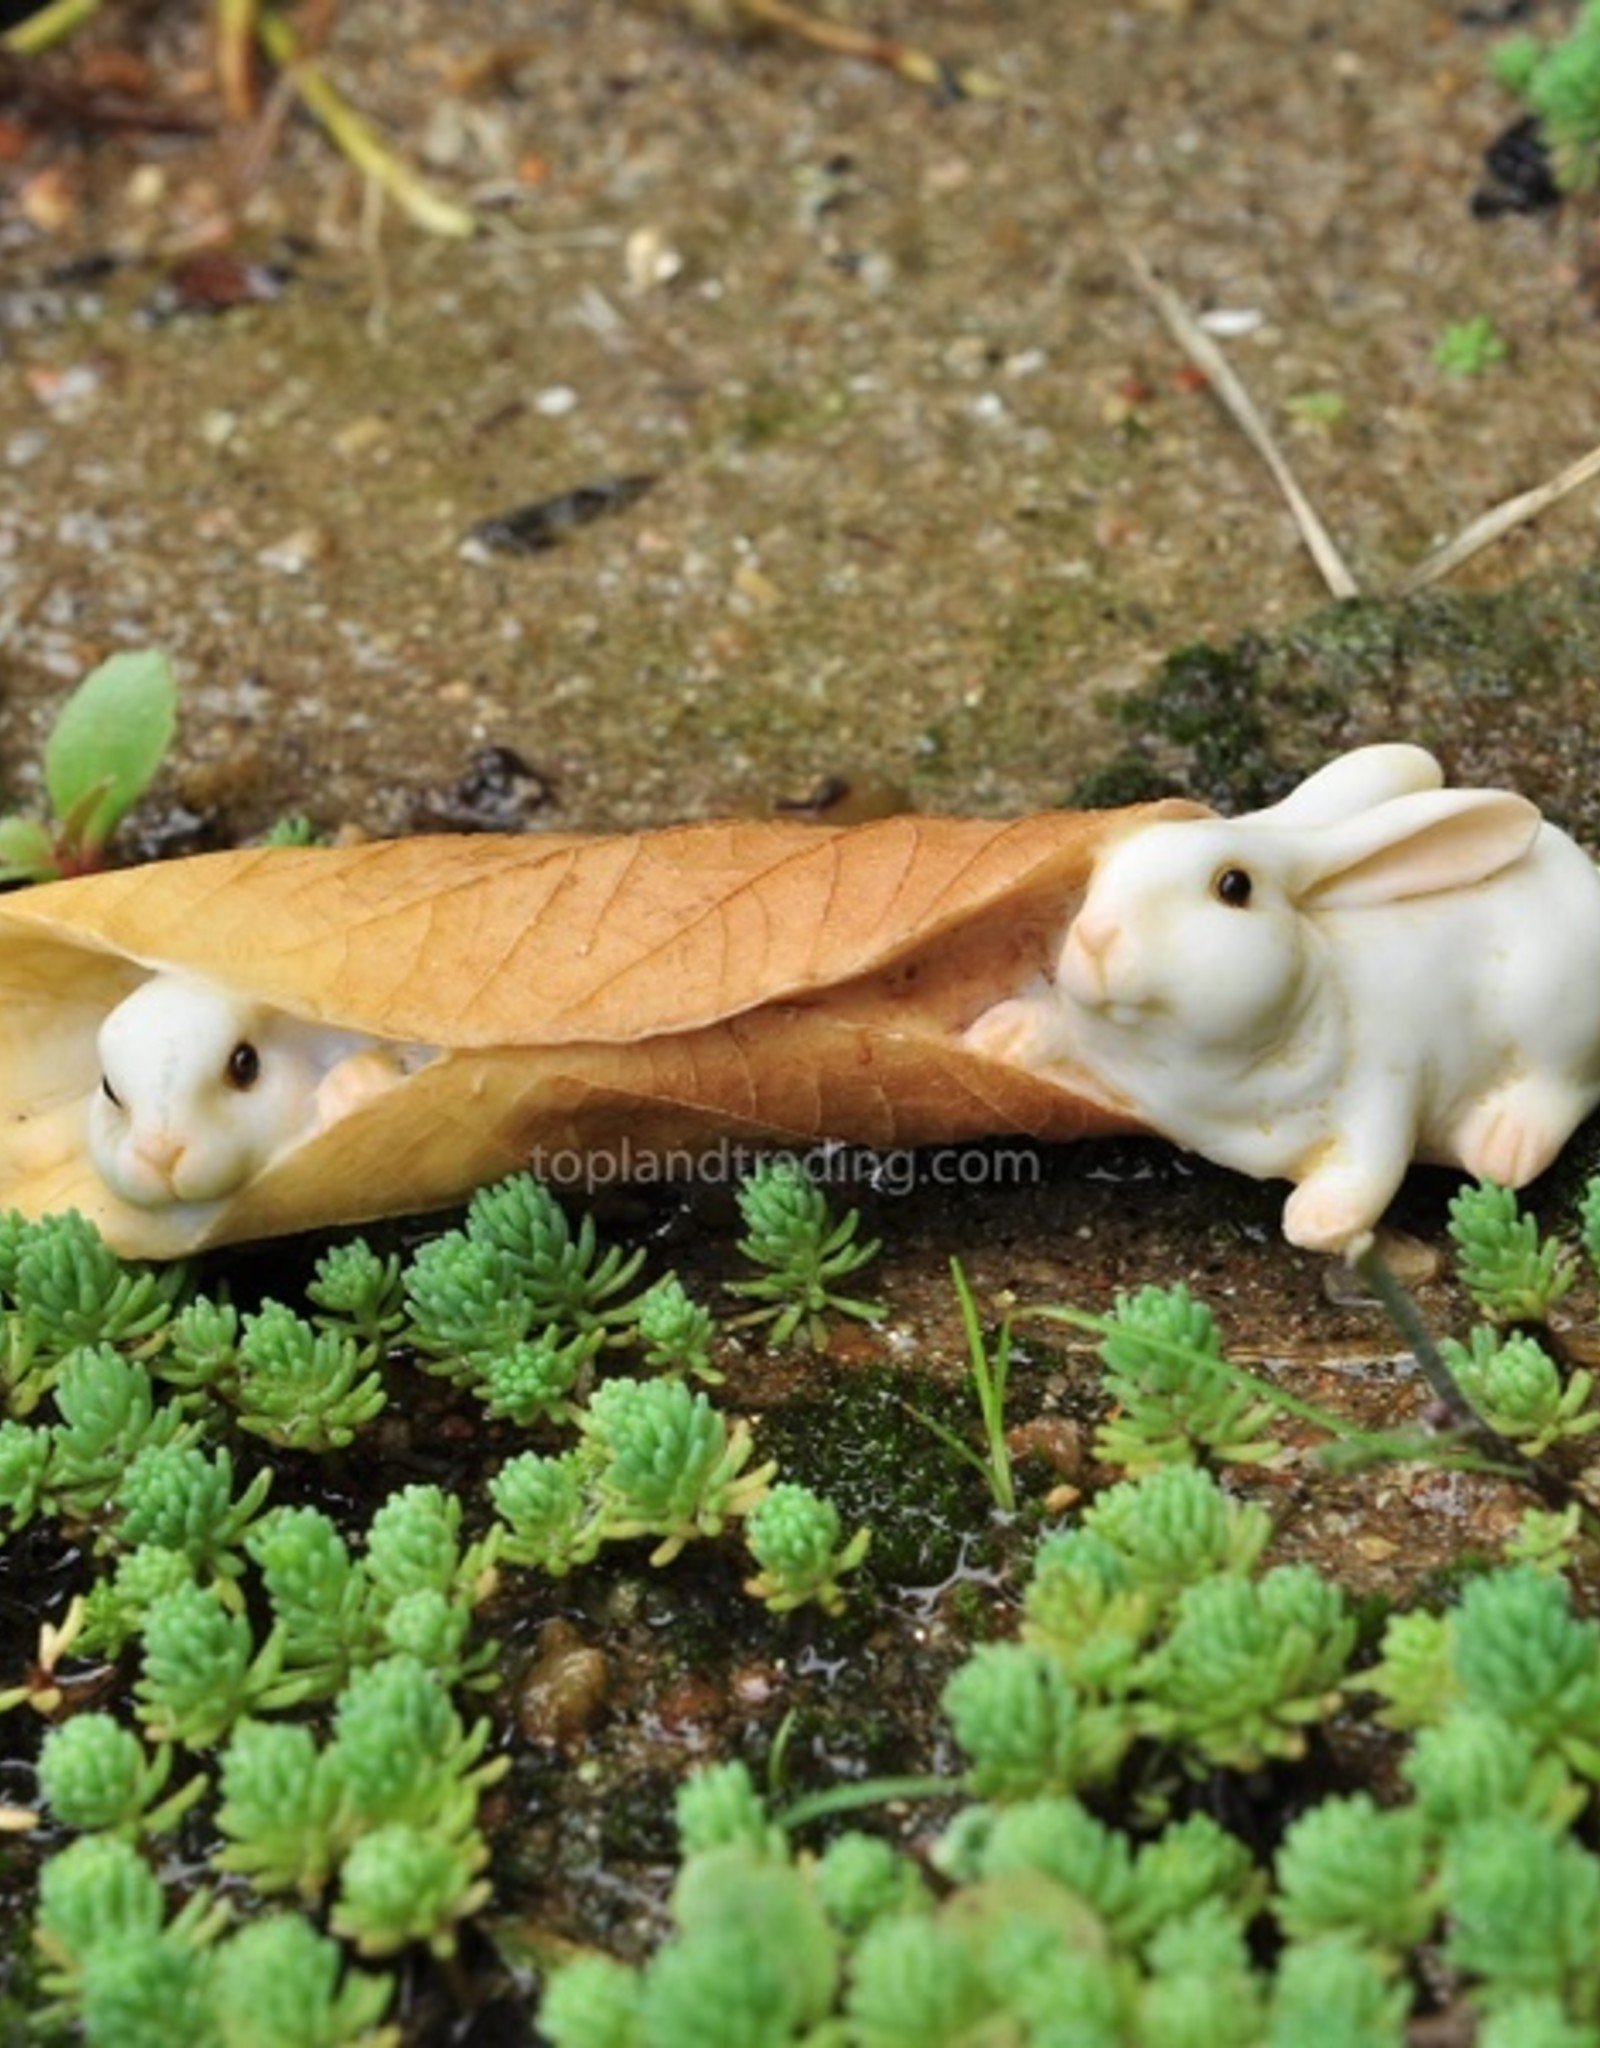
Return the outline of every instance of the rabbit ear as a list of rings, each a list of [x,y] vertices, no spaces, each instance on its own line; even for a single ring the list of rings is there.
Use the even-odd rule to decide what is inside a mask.
[[[1541,825],[1540,813],[1530,801],[1504,791],[1428,790],[1401,796],[1313,832],[1301,860],[1295,862],[1297,899],[1317,908],[1369,907],[1416,896],[1472,886],[1504,870],[1528,852]]]
[[[1444,774],[1435,758],[1421,747],[1399,743],[1364,746],[1342,755],[1306,779],[1278,804],[1247,815],[1249,823],[1319,827],[1346,818],[1402,795],[1441,787]]]

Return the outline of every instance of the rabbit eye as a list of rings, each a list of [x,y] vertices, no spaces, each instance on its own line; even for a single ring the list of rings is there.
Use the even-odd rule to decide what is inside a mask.
[[[227,1064],[226,1078],[229,1085],[241,1091],[249,1090],[260,1076],[260,1059],[256,1048],[247,1041],[241,1041],[234,1047]]]
[[[1229,867],[1219,873],[1213,885],[1214,892],[1219,900],[1231,907],[1240,908],[1246,907],[1251,899],[1253,888],[1252,878],[1247,870],[1237,867]]]
[[[111,1105],[120,1109],[123,1105],[121,1099],[115,1091],[108,1077],[103,1076],[101,1086],[103,1095]]]

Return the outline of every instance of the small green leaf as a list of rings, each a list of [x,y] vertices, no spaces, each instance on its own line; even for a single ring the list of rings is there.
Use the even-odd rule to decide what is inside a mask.
[[[57,871],[54,845],[48,829],[37,821],[18,816],[0,818],[0,882],[21,880],[30,881],[51,878]]]
[[[44,760],[47,788],[57,817],[73,823],[72,851],[92,856],[151,783],[169,747],[175,727],[176,681],[169,660],[156,649],[115,655],[95,669],[66,701],[47,743]]]

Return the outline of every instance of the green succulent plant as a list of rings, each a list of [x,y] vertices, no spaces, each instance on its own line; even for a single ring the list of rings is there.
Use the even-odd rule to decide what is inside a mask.
[[[574,1231],[565,1211],[548,1188],[529,1173],[520,1173],[474,1195],[467,1213],[467,1237],[499,1254],[536,1320],[574,1331],[609,1330],[634,1320],[639,1304],[626,1296],[644,1262],[644,1252],[602,1248],[590,1215]]]
[[[852,1209],[836,1222],[823,1192],[801,1165],[779,1158],[761,1163],[741,1184],[736,1196],[746,1231],[737,1248],[751,1263],[765,1269],[758,1277],[728,1284],[730,1293],[761,1304],[738,1319],[748,1325],[766,1324],[768,1341],[777,1348],[802,1330],[813,1348],[822,1349],[826,1341],[826,1311],[874,1323],[886,1313],[881,1303],[837,1293],[837,1284],[868,1263],[879,1251],[878,1241],[858,1242],[859,1212]]]
[[[53,1426],[46,1490],[51,1510],[73,1521],[88,1521],[113,1500],[128,1470],[142,1452],[191,1444],[199,1428],[174,1406],[157,1407],[149,1371],[107,1345],[73,1351],[63,1363],[53,1392],[60,1420]]]
[[[394,1997],[394,1982],[386,1975],[347,1969],[341,1949],[296,1913],[279,1913],[258,1918],[215,1949],[211,1992],[222,2048],[392,2048],[400,2039],[399,2029],[379,2026]]]
[[[245,1567],[240,1547],[259,1516],[274,1476],[264,1468],[236,1498],[232,1456],[224,1446],[209,1454],[193,1444],[168,1443],[143,1447],[130,1463],[113,1496],[117,1539],[128,1549],[145,1544],[183,1552],[198,1574],[224,1581],[237,1578]]]
[[[599,1460],[594,1486],[605,1538],[658,1537],[652,1563],[668,1563],[693,1537],[717,1535],[730,1519],[749,1513],[766,1493],[776,1468],[772,1463],[746,1471],[754,1447],[748,1425],[738,1421],[731,1428],[702,1391],[691,1391],[682,1380],[634,1380],[618,1378],[597,1387],[580,1421]]]
[[[1600,1409],[1592,1406],[1593,1374],[1584,1369],[1575,1370],[1564,1383],[1554,1362],[1537,1340],[1527,1334],[1506,1335],[1479,1325],[1466,1344],[1448,1339],[1440,1346],[1446,1362],[1473,1407],[1496,1433],[1517,1444],[1530,1457],[1538,1457],[1554,1443],[1582,1438],[1600,1427]]]
[[[396,1252],[381,1256],[361,1237],[330,1248],[320,1257],[306,1291],[325,1328],[352,1334],[363,1347],[380,1348],[403,1328],[405,1316],[400,1257]]]
[[[218,1868],[246,1875],[257,1890],[266,1893],[293,1891],[309,1902],[321,1897],[359,1828],[348,1808],[340,1761],[330,1750],[319,1750],[311,1728],[295,1721],[242,1719],[235,1725],[221,1758],[220,1783],[222,1798],[216,1818],[228,1844],[214,1859]]]
[[[870,1545],[870,1531],[864,1527],[844,1543],[837,1508],[802,1485],[784,1481],[775,1485],[752,1507],[744,1524],[745,1540],[760,1570],[745,1586],[774,1613],[784,1613],[811,1602],[832,1615],[842,1612],[847,1598],[839,1579],[862,1562]]]
[[[670,1274],[654,1283],[638,1300],[636,1319],[637,1336],[644,1349],[644,1364],[655,1370],[693,1378],[708,1386],[722,1384],[726,1376],[714,1368],[711,1357],[716,1325],[709,1311],[691,1298],[676,1274]]]
[[[1560,2001],[1570,2016],[1591,2022],[1600,2016],[1600,1983],[1592,1966],[1600,1933],[1600,1860],[1574,1840],[1557,1838],[1535,1821],[1523,1816],[1504,1815],[1472,1824],[1454,1835],[1445,1853],[1440,1879],[1448,1914],[1446,1953],[1453,1967],[1483,1980],[1491,1997],[1545,1994]]]
[[[1270,1432],[1276,1418],[1272,1408],[1238,1383],[1226,1367],[1220,1334],[1211,1311],[1180,1284],[1169,1288],[1149,1287],[1118,1297],[1110,1327],[1098,1346],[1113,1411],[1096,1435],[1095,1450],[1101,1461],[1137,1473],[1204,1455],[1239,1463],[1278,1464],[1288,1455]]]
[[[1147,1721],[1154,1731],[1195,1750],[1207,1764],[1249,1769],[1268,1758],[1303,1755],[1308,1724],[1327,1717],[1338,1704],[1338,1688],[1356,1640],[1356,1623],[1340,1591],[1309,1566],[1277,1566],[1258,1581],[1221,1577],[1191,1585],[1180,1597],[1172,1630],[1153,1656],[1148,1685],[1153,1705]]]
[[[594,1558],[603,1539],[601,1518],[586,1489],[592,1473],[590,1461],[578,1452],[549,1457],[528,1451],[507,1461],[490,1484],[490,1496],[501,1519],[499,1553],[507,1562],[536,1568],[558,1578]]]
[[[414,1942],[423,1942],[440,1957],[454,1953],[459,1923],[480,1909],[489,1897],[489,1885],[480,1875],[489,1855],[485,1844],[475,1834],[453,1839],[397,1821],[360,1837],[341,1866],[339,1894],[329,1923],[335,1933],[352,1944],[363,1957],[392,1956]]]
[[[1084,1703],[1055,1657],[1033,1645],[1001,1643],[980,1646],[947,1683],[941,1700],[960,1744],[971,1759],[971,1784],[980,1797],[1021,1798],[1052,1791],[1069,1791],[1110,1780],[1138,1732],[1131,1714]]]
[[[1423,1813],[1414,1808],[1381,1811],[1367,1794],[1326,1799],[1298,1818],[1289,1830],[1277,1856],[1277,1916],[1285,1932],[1295,1941],[1345,1935],[1379,1952],[1399,1953],[1423,1941],[1436,1918],[1439,1899],[1429,1879],[1430,1849]]]
[[[142,1675],[135,1688],[139,1715],[157,1742],[175,1741],[197,1751],[211,1747],[245,1714],[293,1703],[309,1691],[303,1680],[283,1677],[281,1637],[274,1635],[257,1651],[247,1617],[228,1608],[214,1590],[193,1583],[156,1597],[144,1615]]]
[[[319,1329],[283,1304],[267,1300],[257,1312],[244,1315],[237,1350],[236,1399],[241,1427],[282,1448],[319,1452],[349,1445],[358,1430],[383,1411],[388,1393],[369,1346],[334,1327]]]
[[[1490,1180],[1462,1189],[1450,1202],[1449,1231],[1457,1249],[1457,1270],[1462,1283],[1479,1308],[1497,1322],[1544,1322],[1573,1285],[1577,1273],[1571,1253],[1554,1239],[1542,1239],[1536,1221],[1522,1210],[1514,1192]]]
[[[56,1819],[69,1828],[131,1836],[168,1832],[208,1788],[205,1776],[197,1774],[163,1799],[175,1755],[170,1745],[159,1745],[152,1756],[136,1734],[105,1712],[85,1712],[75,1716],[46,1735],[38,1766],[40,1790]]]

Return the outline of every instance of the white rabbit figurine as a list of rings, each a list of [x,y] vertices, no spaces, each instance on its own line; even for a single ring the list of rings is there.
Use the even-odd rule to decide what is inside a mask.
[[[93,1163],[111,1191],[134,1206],[149,1209],[220,1201],[250,1181],[279,1151],[327,1121],[333,1115],[371,1088],[371,1077],[363,1072],[359,1089],[347,1089],[344,1076],[382,1059],[400,1079],[400,1058],[361,1036],[303,1022],[188,975],[156,973],[113,1009],[99,1028],[102,1080],[88,1107],[88,1142]]]
[[[1419,747],[1391,745],[1357,749],[1312,776],[1279,805],[1232,820],[1206,817],[1133,826],[1102,849],[1054,973],[980,1015],[964,1034],[969,1047],[1046,1074],[1089,1076],[1153,1129],[1215,1161],[1255,1176],[1294,1180],[1283,1223],[1291,1243],[1324,1251],[1356,1251],[1417,1157],[1517,1187],[1544,1169],[1600,1097],[1600,877],[1588,856],[1523,798],[1502,791],[1444,790],[1439,765]]]

